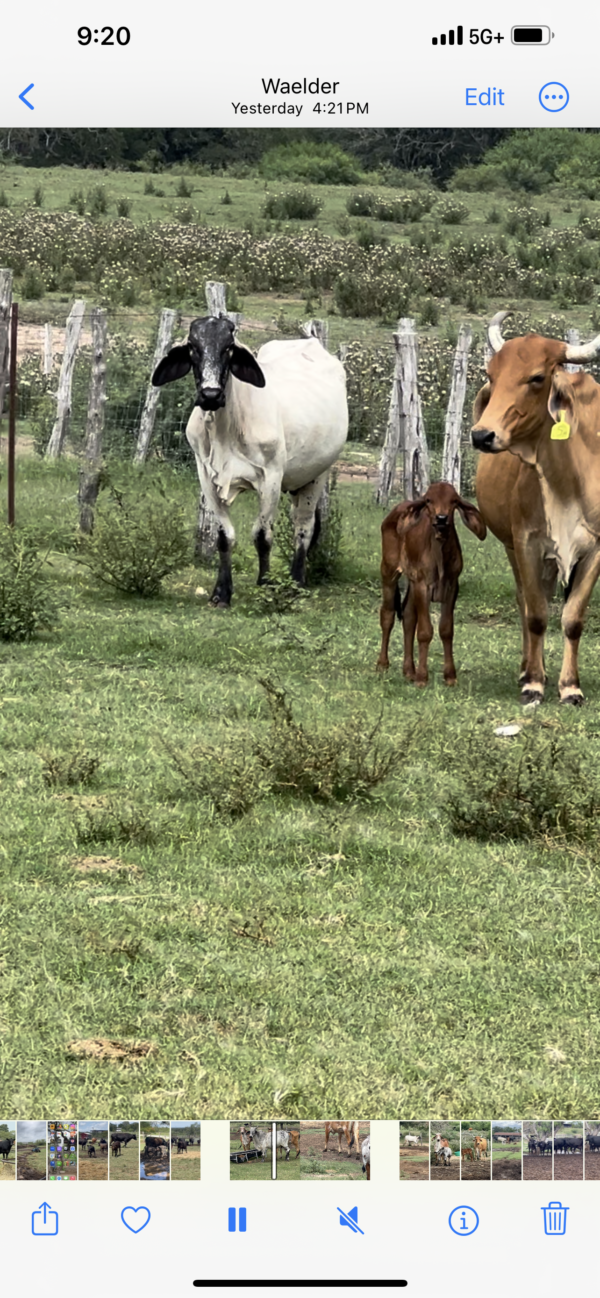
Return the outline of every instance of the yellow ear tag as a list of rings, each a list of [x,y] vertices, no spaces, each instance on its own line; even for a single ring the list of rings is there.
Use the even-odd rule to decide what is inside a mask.
[[[551,429],[551,440],[567,440],[570,435],[570,426],[566,421],[566,411],[562,409],[560,421],[554,424]]]

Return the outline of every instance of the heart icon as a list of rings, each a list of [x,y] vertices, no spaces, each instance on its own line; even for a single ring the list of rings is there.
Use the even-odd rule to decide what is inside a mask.
[[[123,1222],[126,1227],[134,1233],[138,1233],[145,1228],[149,1221],[151,1216],[150,1210],[144,1206],[136,1208],[127,1205],[122,1211],[121,1216]],[[142,1217],[138,1218],[138,1214],[142,1214]]]

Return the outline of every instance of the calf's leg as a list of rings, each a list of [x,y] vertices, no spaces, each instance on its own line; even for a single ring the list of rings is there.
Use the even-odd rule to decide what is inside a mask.
[[[454,609],[458,594],[458,581],[450,589],[444,592],[439,627],[439,633],[442,641],[444,653],[444,681],[449,687],[457,684],[457,678],[453,655]]]
[[[417,639],[419,648],[418,657],[418,664],[415,675],[415,683],[422,687],[428,683],[428,656],[429,646],[433,637],[433,628],[430,615],[430,602],[428,588],[424,583],[415,583],[411,589],[415,605],[417,624]]]

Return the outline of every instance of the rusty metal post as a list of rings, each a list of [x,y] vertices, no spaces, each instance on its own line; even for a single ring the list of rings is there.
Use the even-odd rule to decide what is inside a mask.
[[[9,381],[9,416],[8,439],[8,522],[9,526],[14,526],[15,520],[15,461],[17,360],[18,308],[18,303],[13,301],[11,311]]]

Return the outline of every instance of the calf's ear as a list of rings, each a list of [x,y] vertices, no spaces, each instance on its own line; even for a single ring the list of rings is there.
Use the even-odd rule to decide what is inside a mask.
[[[480,512],[474,505],[458,497],[457,504],[460,513],[465,526],[474,533],[479,540],[484,540],[487,533],[486,525]]]
[[[265,387],[266,382],[263,372],[254,356],[249,350],[234,343],[231,350],[231,372],[238,380],[260,388]]]
[[[187,375],[191,368],[191,357],[188,343],[173,347],[160,362],[152,376],[152,385],[158,387]]]
[[[474,401],[472,414],[473,424],[477,424],[480,420],[484,410],[490,399],[491,391],[489,383],[486,383],[479,391]]]

